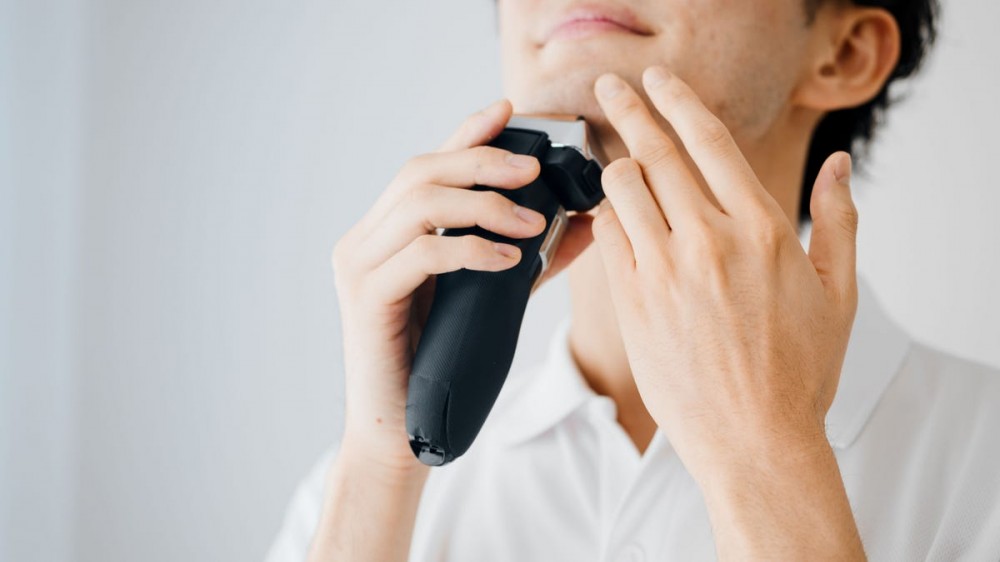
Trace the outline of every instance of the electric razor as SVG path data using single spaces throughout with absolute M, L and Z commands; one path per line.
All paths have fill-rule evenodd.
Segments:
M 440 236 L 477 235 L 490 240 L 515 245 L 521 249 L 521 262 L 506 270 L 493 272 L 462 269 L 437 275 L 431 308 L 413 359 L 406 408 L 406 428 L 412 450 L 421 462 L 432 467 L 447 464 L 466 452 L 480 431 L 509 373 L 528 299 L 549 266 L 568 223 L 567 211 L 585 212 L 598 204 L 604 197 L 601 181 L 602 165 L 592 153 L 587 123 L 579 116 L 543 116 L 515 115 L 489 145 L 517 153 L 535 156 L 541 164 L 541 174 L 530 184 L 511 190 L 478 185 L 470 189 L 496 191 L 521 205 L 542 213 L 546 220 L 546 229 L 536 237 L 514 239 L 491 232 L 478 226 L 441 229 Z

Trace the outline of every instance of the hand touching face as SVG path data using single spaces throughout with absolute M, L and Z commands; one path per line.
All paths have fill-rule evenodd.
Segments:
M 721 459 L 750 454 L 752 448 L 823 438 L 824 420 L 837 386 L 856 307 L 855 238 L 858 217 L 849 191 L 850 159 L 843 151 L 830 155 L 819 175 L 811 201 L 814 225 L 808 254 L 803 250 L 794 227 L 754 173 L 729 132 L 686 83 L 660 66 L 646 69 L 642 83 L 656 110 L 676 132 L 718 204 L 712 204 L 681 155 L 681 149 L 664 132 L 636 91 L 618 76 L 606 73 L 595 82 L 596 100 L 631 154 L 606 166 L 602 179 L 607 197 L 594 220 L 593 231 L 604 263 L 620 329 L 634 377 L 646 407 L 696 478 Z

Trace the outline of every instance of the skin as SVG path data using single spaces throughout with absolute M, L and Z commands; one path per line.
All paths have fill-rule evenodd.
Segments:
M 591 387 L 617 402 L 620 422 L 641 452 L 660 426 L 705 496 L 720 559 L 864 559 L 864 554 L 835 459 L 822 427 L 834 396 L 856 308 L 855 245 L 857 214 L 849 192 L 850 161 L 846 153 L 832 154 L 819 174 L 810 204 L 814 220 L 810 249 L 804 251 L 795 236 L 800 184 L 811 129 L 827 111 L 861 104 L 877 94 L 898 58 L 899 32 L 887 11 L 835 3 L 824 4 L 808 26 L 800 0 L 637 0 L 627 4 L 650 28 L 650 34 L 602 33 L 569 40 L 540 41 L 566 3 L 541 0 L 500 0 L 499 7 L 505 98 L 471 117 L 437 151 L 408 160 L 369 212 L 337 242 L 332 260 L 344 327 L 347 401 L 344 438 L 328 476 L 323 512 L 310 552 L 310 560 L 406 560 L 419 498 L 428 471 L 410 452 L 405 432 L 406 379 L 437 274 L 461 268 L 498 271 L 518 263 L 481 238 L 434 237 L 433 228 L 478 225 L 513 237 L 538 235 L 544 225 L 523 222 L 504 197 L 465 189 L 478 183 L 517 190 L 540 173 L 533 158 L 513 167 L 501 150 L 481 146 L 501 130 L 512 112 L 581 113 L 595 129 L 597 150 L 608 163 L 602 178 L 607 198 L 597 210 L 573 216 L 546 279 L 569 267 L 572 298 L 571 351 Z

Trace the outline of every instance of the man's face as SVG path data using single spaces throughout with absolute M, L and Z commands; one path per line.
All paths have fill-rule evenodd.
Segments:
M 812 30 L 807 26 L 804 0 L 608 0 L 589 2 L 570 0 L 499 0 L 499 22 L 505 95 L 512 100 L 516 113 L 579 113 L 600 129 L 607 127 L 593 94 L 593 83 L 602 73 L 614 71 L 642 92 L 640 74 L 649 65 L 661 63 L 689 83 L 711 109 L 729 126 L 737 140 L 752 141 L 768 133 L 777 116 L 787 105 L 789 95 L 805 63 L 806 46 Z M 572 21 L 576 16 L 584 19 L 607 18 L 623 23 L 628 29 L 606 21 Z

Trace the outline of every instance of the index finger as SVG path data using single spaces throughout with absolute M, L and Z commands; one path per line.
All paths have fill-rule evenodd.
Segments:
M 648 179 L 648 183 L 668 223 L 674 228 L 687 217 L 715 210 L 705 196 L 677 147 L 651 115 L 646 105 L 639 96 L 624 80 L 610 73 L 600 76 L 595 84 L 598 101 L 611 124 L 618 133 L 633 158 L 639 163 Z
M 664 116 L 676 132 L 716 198 L 728 215 L 749 205 L 765 205 L 769 196 L 736 143 L 729 130 L 704 104 L 700 98 L 690 87 L 674 74 L 659 66 L 651 66 L 643 73 L 643 81 L 647 92 L 656 109 Z

